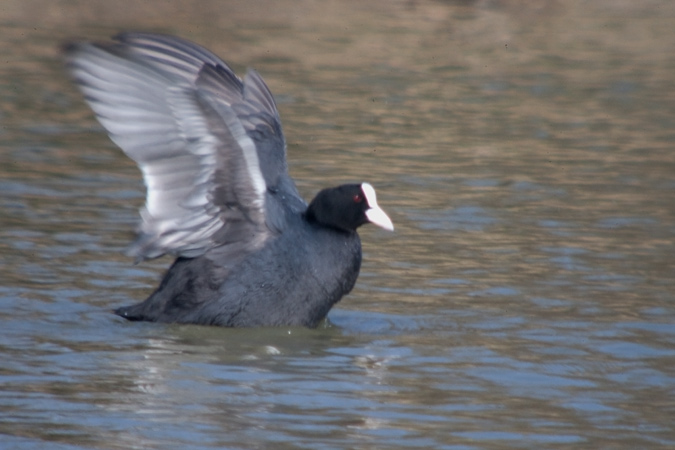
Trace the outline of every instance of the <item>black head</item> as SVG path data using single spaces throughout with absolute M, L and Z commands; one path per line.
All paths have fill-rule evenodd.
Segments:
M 306 213 L 307 221 L 353 233 L 362 224 L 371 223 L 393 232 L 394 227 L 390 219 L 377 204 L 375 191 L 369 183 L 348 184 L 320 191 L 310 204 Z

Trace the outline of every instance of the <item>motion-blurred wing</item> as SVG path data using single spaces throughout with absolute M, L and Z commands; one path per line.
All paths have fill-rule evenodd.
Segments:
M 147 196 L 138 238 L 129 250 L 137 259 L 152 258 L 167 253 L 188 257 L 198 256 L 214 246 L 235 242 L 250 249 L 260 246 L 272 233 L 266 225 L 265 204 L 266 192 L 287 176 L 284 139 L 273 98 L 261 78 L 253 72 L 243 84 L 225 63 L 201 47 L 174 37 L 142 34 L 123 34 L 118 37 L 119 44 L 72 44 L 66 48 L 69 67 L 85 98 L 114 142 L 140 166 L 147 188 Z M 298 195 L 293 185 L 291 195 Z

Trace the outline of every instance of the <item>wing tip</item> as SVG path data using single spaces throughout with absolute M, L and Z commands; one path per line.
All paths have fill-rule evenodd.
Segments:
M 65 60 L 67 67 L 73 67 L 76 63 L 76 59 L 79 55 L 83 54 L 86 50 L 92 46 L 92 43 L 85 40 L 72 39 L 63 42 L 59 45 L 59 49 Z

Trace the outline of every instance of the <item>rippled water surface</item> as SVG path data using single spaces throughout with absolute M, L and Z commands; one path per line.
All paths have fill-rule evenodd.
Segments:
M 675 442 L 675 3 L 611 1 L 531 2 L 519 1 L 167 2 L 43 1 L 8 1 L 0 10 L 0 392 L 0 447 L 21 449 L 396 448 L 490 449 L 513 448 L 673 448 Z M 171 260 L 162 259 L 135 265 L 120 253 L 130 240 L 145 193 L 138 170 L 106 137 L 63 72 L 58 52 L 59 43 L 71 37 L 103 38 L 123 29 L 166 31 L 200 42 L 230 62 L 241 73 L 250 65 L 264 76 L 277 98 L 288 142 L 291 171 L 306 198 L 322 187 L 348 181 L 370 180 L 397 227 L 395 234 L 364 227 L 364 265 L 356 289 L 330 312 L 330 323 L 317 329 L 226 329 L 124 322 L 109 311 L 147 296 Z

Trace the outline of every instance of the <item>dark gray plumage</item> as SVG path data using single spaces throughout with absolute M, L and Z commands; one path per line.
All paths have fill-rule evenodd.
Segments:
M 145 302 L 115 311 L 127 319 L 229 326 L 316 325 L 339 299 L 351 290 L 358 276 L 361 260 L 361 244 L 355 228 L 369 221 L 390 230 L 393 224 L 377 204 L 374 190 L 367 182 L 323 190 L 308 207 L 298 192 L 287 170 L 285 141 L 274 98 L 258 73 L 250 69 L 242 82 L 221 59 L 197 45 L 175 37 L 141 33 L 123 33 L 111 43 L 73 43 L 64 48 L 69 69 L 92 109 L 115 143 L 140 166 L 148 190 L 138 237 L 128 250 L 138 261 L 171 253 L 177 257 L 156 291 Z

